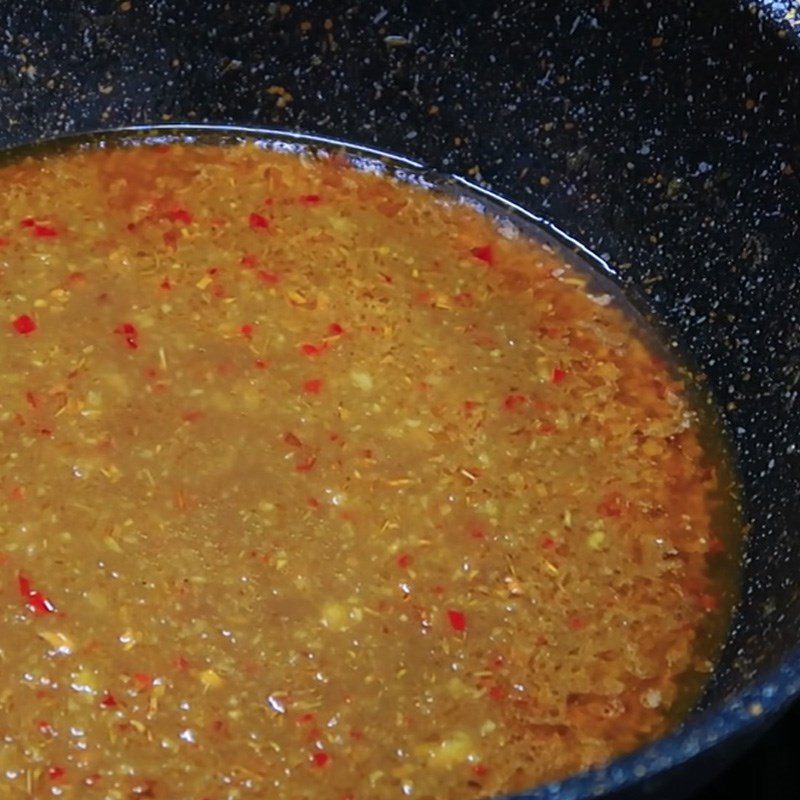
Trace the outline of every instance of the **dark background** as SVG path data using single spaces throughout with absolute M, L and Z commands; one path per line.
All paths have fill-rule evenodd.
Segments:
M 0 148 L 59 133 L 127 125 L 209 121 L 268 126 L 326 135 L 404 153 L 443 171 L 469 176 L 554 221 L 608 261 L 620 282 L 668 326 L 673 341 L 703 368 L 740 466 L 750 538 L 744 564 L 744 589 L 727 649 L 701 706 L 728 709 L 686 735 L 598 773 L 568 796 L 619 784 L 622 776 L 663 769 L 701 748 L 707 763 L 681 773 L 682 789 L 709 774 L 734 753 L 732 737 L 759 716 L 782 707 L 800 691 L 800 402 L 800 47 L 800 4 L 786 0 L 523 0 L 482 1 L 416 0 L 266 2 L 262 0 L 0 0 Z M 800 798 L 793 744 L 800 716 L 795 710 L 756 749 L 701 797 L 710 800 L 749 791 L 752 799 Z M 662 795 L 672 800 L 680 793 L 671 788 Z
M 692 796 L 692 800 L 733 800 L 738 797 L 747 800 L 795 800 L 800 797 L 800 708 L 795 707 L 747 753 L 707 787 Z

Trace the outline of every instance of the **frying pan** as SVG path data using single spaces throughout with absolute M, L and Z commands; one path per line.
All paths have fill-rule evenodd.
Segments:
M 677 731 L 619 760 L 516 797 L 550 799 L 681 797 L 709 778 L 779 716 L 800 692 L 800 235 L 800 3 L 693 0 L 562 2 L 310 2 L 89 0 L 54 3 L 0 1 L 0 147 L 8 148 L 55 134 L 133 125 L 184 122 L 233 123 L 316 133 L 406 154 L 442 172 L 469 176 L 566 230 L 611 266 L 622 286 L 639 293 L 670 332 L 672 341 L 702 368 L 730 439 L 743 483 L 744 512 L 749 532 L 743 564 L 743 591 L 717 671 L 692 715 Z

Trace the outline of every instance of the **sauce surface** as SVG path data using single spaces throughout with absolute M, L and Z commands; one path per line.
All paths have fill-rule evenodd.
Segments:
M 312 157 L 246 146 L 175 144 L 85 149 L 18 161 L 0 168 L 0 735 L 0 796 L 233 800 L 237 798 L 475 798 L 530 786 L 608 759 L 666 731 L 685 681 L 710 670 L 701 635 L 720 602 L 710 571 L 723 548 L 715 528 L 721 483 L 703 448 L 700 425 L 675 374 L 648 347 L 627 315 L 560 255 L 460 203 L 353 167 L 341 156 Z

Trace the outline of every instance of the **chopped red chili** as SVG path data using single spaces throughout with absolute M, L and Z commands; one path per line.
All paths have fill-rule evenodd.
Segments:
M 586 625 L 586 621 L 581 617 L 577 615 L 572 615 L 568 620 L 568 625 L 571 630 L 575 631 L 582 630 Z
M 307 205 L 312 205 L 319 204 L 323 198 L 318 194 L 305 194 L 307 195 L 302 195 L 298 198 L 300 203 Z
M 557 544 L 556 540 L 549 536 L 542 537 L 541 544 L 542 548 L 548 550 L 553 550 L 557 549 Z
M 250 228 L 255 230 L 260 229 L 268 229 L 270 226 L 270 220 L 264 216 L 256 212 L 251 212 L 248 219 Z
M 296 465 L 295 470 L 302 473 L 311 471 L 314 467 L 317 460 L 316 456 L 308 456 L 305 460 L 301 462 Z
M 509 394 L 504 400 L 504 406 L 506 410 L 512 411 L 516 410 L 527 402 L 526 396 L 521 394 Z
M 300 348 L 302 353 L 305 355 L 312 357 L 320 355 L 326 349 L 326 345 L 319 346 L 309 343 L 303 343 Z
M 447 614 L 450 625 L 455 632 L 464 632 L 467 627 L 467 620 L 464 612 L 457 610 L 448 610 Z
M 32 333 L 37 329 L 37 325 L 33 318 L 26 314 L 24 314 L 17 317 L 12 324 L 17 333 L 21 335 L 26 335 Z
M 33 226 L 32 233 L 33 236 L 39 238 L 51 238 L 56 237 L 60 234 L 54 227 L 46 225 L 37 224 Z
M 100 705 L 106 708 L 112 708 L 117 706 L 118 704 L 114 696 L 110 693 L 106 693 L 100 702 Z
M 280 280 L 280 276 L 276 273 L 264 270 L 258 270 L 256 274 L 259 280 L 266 284 L 273 285 L 277 284 Z
M 304 392 L 311 394 L 319 394 L 323 387 L 324 383 L 324 379 L 310 379 L 304 382 L 303 387 Z
M 129 349 L 137 349 L 139 346 L 139 336 L 137 328 L 131 322 L 126 322 L 117 326 L 114 330 L 115 333 L 124 337 L 124 341 Z
M 494 254 L 492 246 L 489 244 L 473 247 L 470 252 L 474 257 L 490 266 L 494 264 Z
M 41 592 L 33 588 L 30 579 L 23 574 L 18 574 L 18 586 L 21 597 L 22 596 L 26 606 L 36 615 L 42 615 L 54 613 L 56 609 L 55 605 Z
M 555 367 L 552 372 L 551 379 L 554 384 L 558 384 L 562 382 L 566 377 L 566 373 L 562 368 Z
M 474 775 L 480 778 L 485 776 L 488 772 L 488 767 L 481 763 L 473 765 L 471 769 Z
M 137 689 L 141 691 L 148 689 L 153 685 L 153 678 L 150 674 L 144 673 L 135 673 L 131 676 Z
M 413 560 L 410 554 L 404 553 L 397 557 L 397 564 L 401 569 L 405 569 L 409 567 Z
M 65 776 L 66 771 L 63 767 L 59 766 L 52 766 L 48 768 L 47 773 L 49 779 L 54 781 L 58 780 Z
M 327 753 L 320 751 L 313 753 L 311 759 L 314 766 L 318 768 L 322 768 L 328 765 L 330 761 L 330 757 Z
M 174 209 L 166 212 L 164 216 L 171 222 L 179 222 L 186 225 L 192 224 L 193 220 L 193 215 L 187 210 L 181 207 L 177 207 Z
M 622 495 L 618 492 L 610 492 L 605 495 L 597 506 L 597 511 L 601 516 L 608 517 L 618 517 L 622 514 L 624 506 L 624 500 Z

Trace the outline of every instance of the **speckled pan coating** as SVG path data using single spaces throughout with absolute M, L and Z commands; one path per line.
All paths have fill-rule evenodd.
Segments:
M 141 124 L 224 122 L 308 131 L 407 154 L 439 170 L 472 177 L 553 221 L 614 265 L 622 284 L 639 293 L 706 373 L 735 446 L 746 489 L 746 514 L 752 528 L 746 561 L 744 598 L 719 671 L 696 717 L 675 734 L 615 763 L 529 794 L 533 798 L 626 797 L 661 791 L 672 797 L 705 778 L 800 690 L 800 183 L 800 2 L 619 2 L 450 2 L 366 3 L 166 2 L 137 0 L 58 3 L 0 2 L 0 146 L 7 147 L 60 133 Z

